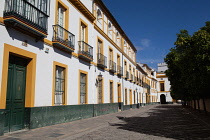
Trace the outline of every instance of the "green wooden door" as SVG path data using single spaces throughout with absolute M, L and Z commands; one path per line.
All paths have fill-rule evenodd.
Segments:
M 7 93 L 6 104 L 5 123 L 5 132 L 9 132 L 18 130 L 23 129 L 24 123 L 24 119 L 25 99 L 25 91 L 26 73 L 26 69 L 27 61 L 24 59 L 14 56 L 11 55 L 9 59 L 8 76 Z

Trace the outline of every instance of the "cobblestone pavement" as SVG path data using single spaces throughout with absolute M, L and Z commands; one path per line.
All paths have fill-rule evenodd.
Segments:
M 96 117 L 82 120 L 61 124 L 21 132 L 9 134 L 0 137 L 1 140 L 38 140 L 36 139 L 43 140 L 59 140 L 57 139 L 66 140 L 210 140 L 210 118 L 191 109 L 182 107 L 181 105 L 150 105 L 139 109 L 135 109 L 101 116 Z

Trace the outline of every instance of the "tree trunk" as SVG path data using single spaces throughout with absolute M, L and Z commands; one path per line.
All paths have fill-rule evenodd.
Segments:
M 200 109 L 199 99 L 197 99 L 198 108 L 199 114 L 201 112 Z
M 196 100 L 194 98 L 194 108 L 196 111 Z
M 203 100 L 203 104 L 205 113 L 207 116 L 206 104 L 205 105 L 205 100 L 206 99 L 202 98 Z

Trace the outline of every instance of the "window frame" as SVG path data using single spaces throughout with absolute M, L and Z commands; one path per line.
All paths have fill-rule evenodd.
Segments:
M 64 64 L 54 61 L 53 64 L 53 78 L 52 82 L 53 80 L 53 84 L 52 88 L 53 86 L 52 95 L 53 93 L 52 98 L 52 106 L 53 106 L 57 105 L 55 103 L 55 92 L 56 86 L 55 88 L 56 84 L 55 84 L 56 82 L 56 66 L 58 66 L 64 68 L 64 80 L 65 78 L 64 89 L 63 104 L 61 105 L 67 105 L 67 91 L 68 93 L 67 89 L 68 79 L 67 81 L 68 77 L 68 66 Z

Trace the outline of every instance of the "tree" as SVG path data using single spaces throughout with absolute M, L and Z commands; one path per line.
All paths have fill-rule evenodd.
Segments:
M 171 83 L 171 94 L 174 99 L 180 99 L 186 101 L 190 101 L 194 100 L 195 104 L 197 99 L 199 106 L 199 100 L 203 98 L 203 103 L 205 107 L 205 103 L 204 99 L 210 97 L 209 90 L 210 92 L 210 86 L 207 84 L 210 83 L 210 22 L 206 22 L 206 25 L 196 32 L 191 36 L 189 35 L 187 30 L 181 30 L 179 34 L 177 34 L 177 39 L 175 43 L 175 47 L 171 48 L 169 53 L 165 56 L 165 61 L 168 65 L 168 69 L 165 74 L 168 76 Z M 205 112 L 207 108 L 204 108 Z

